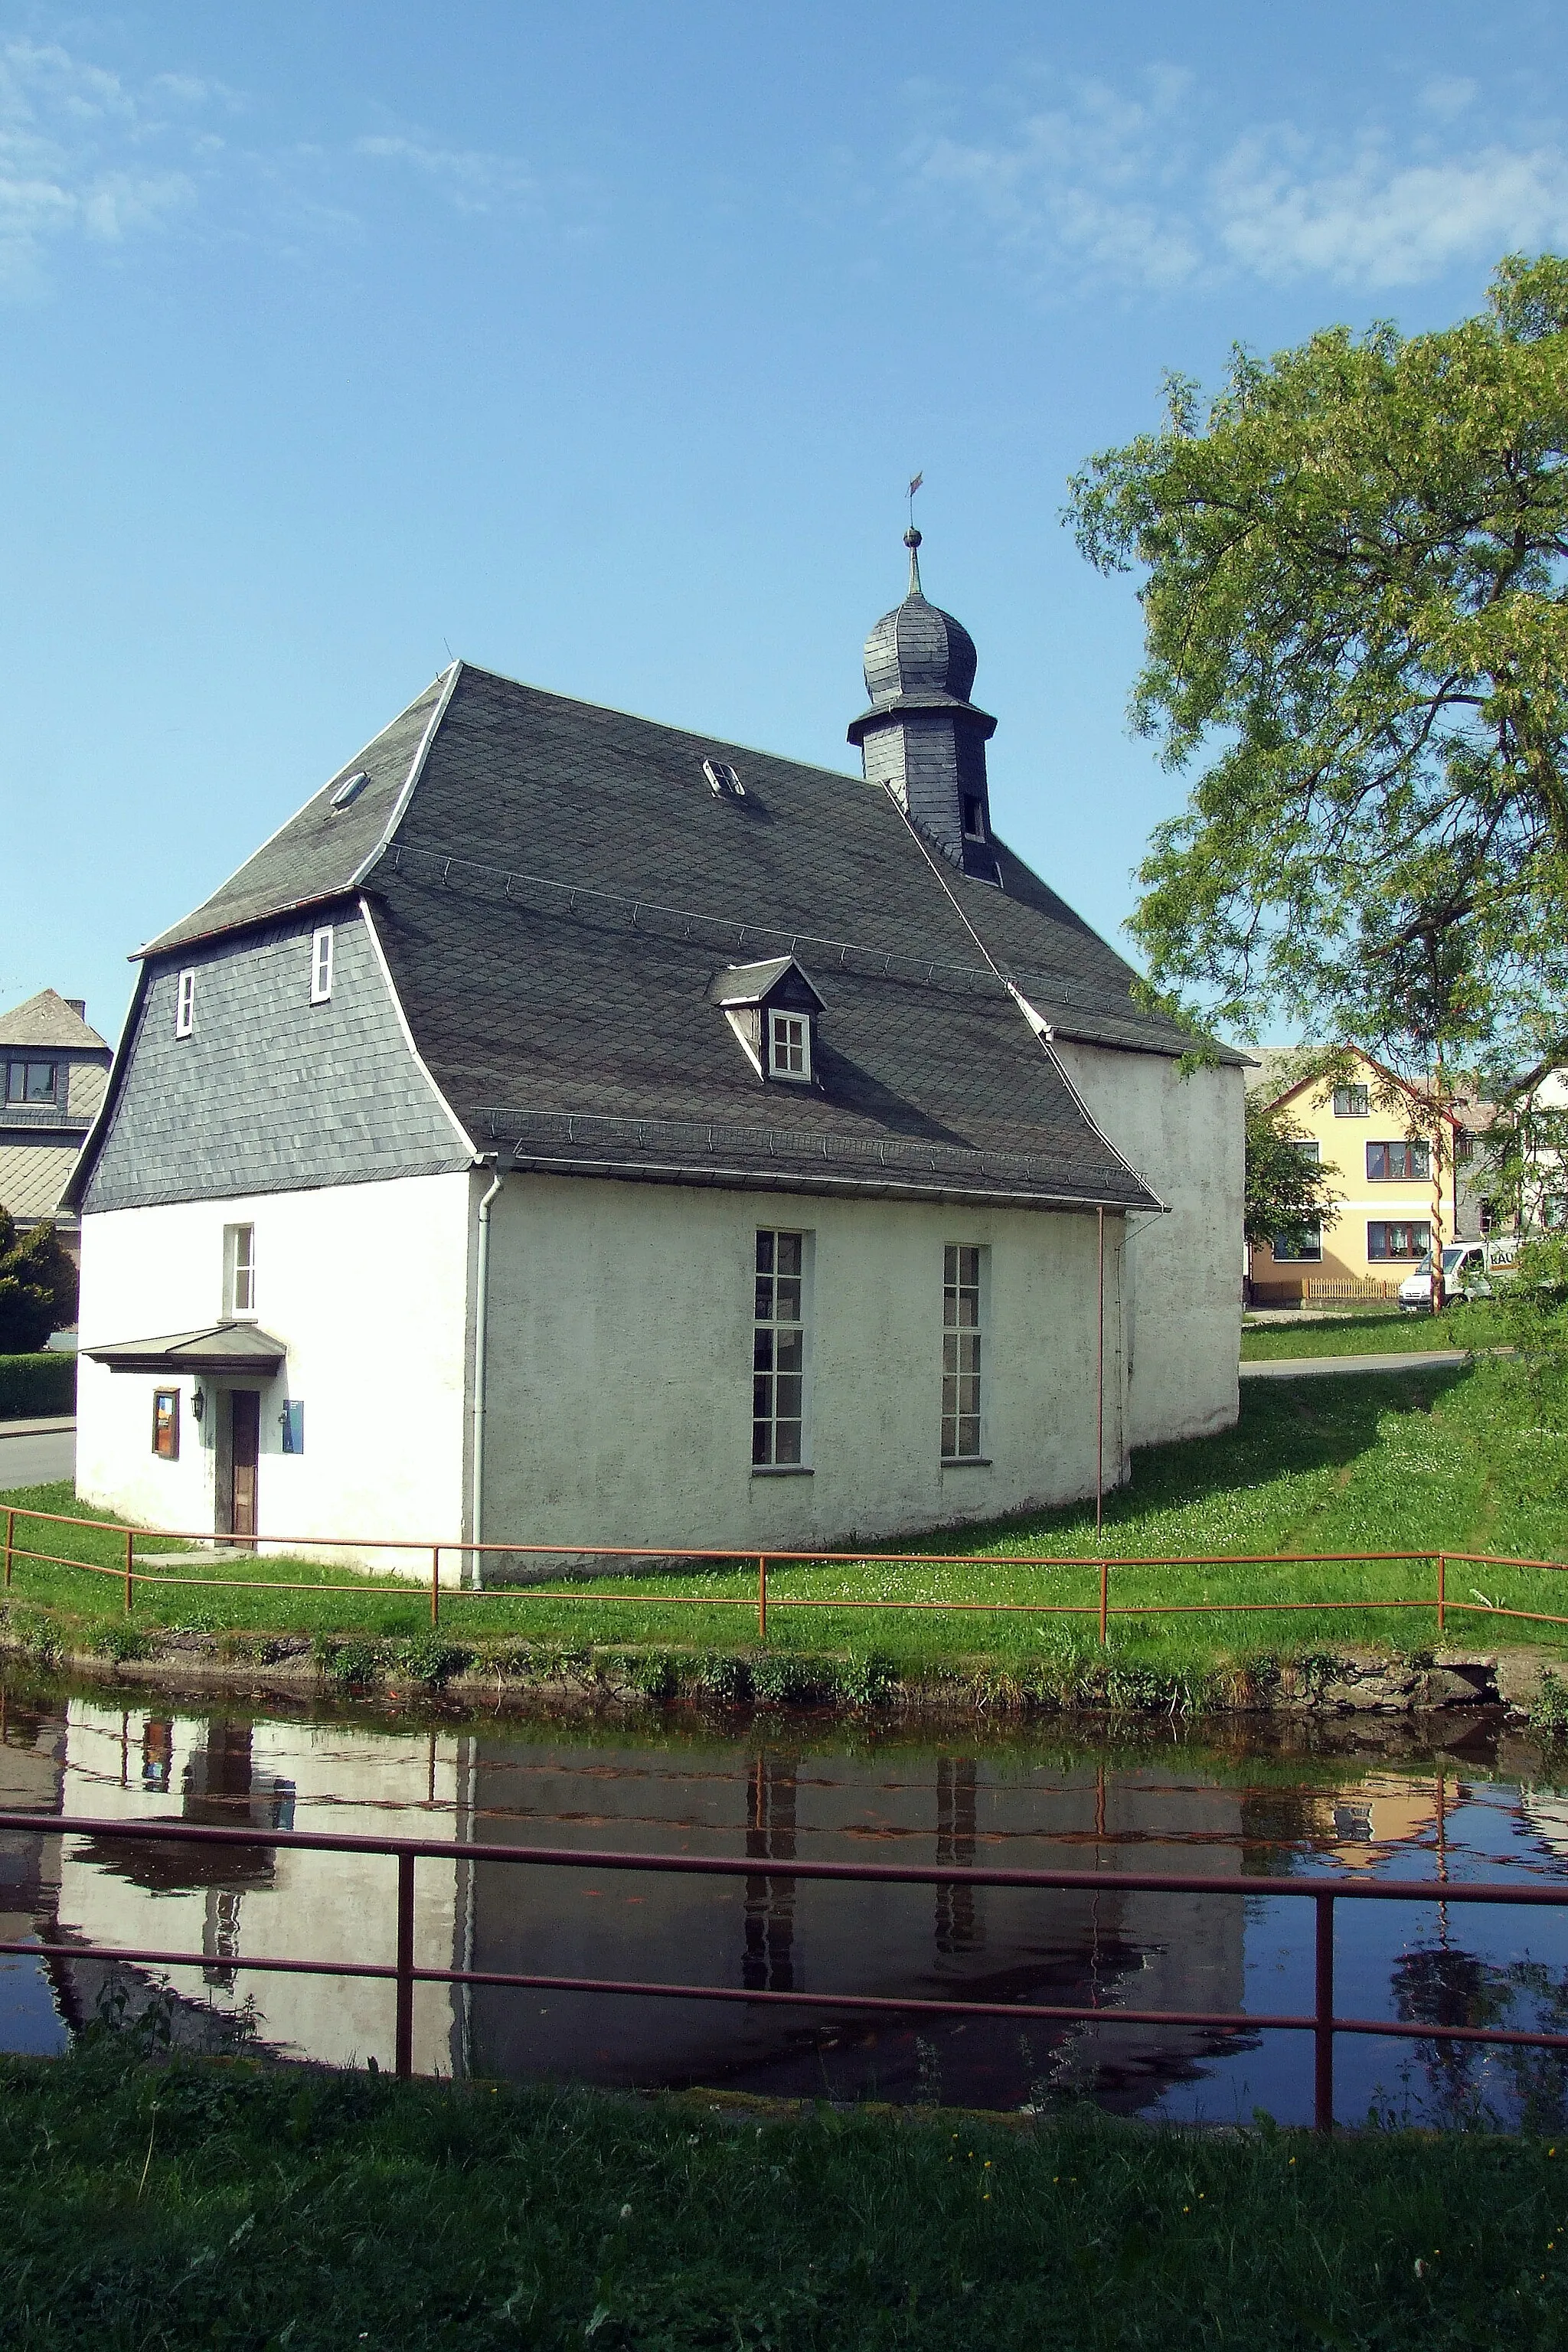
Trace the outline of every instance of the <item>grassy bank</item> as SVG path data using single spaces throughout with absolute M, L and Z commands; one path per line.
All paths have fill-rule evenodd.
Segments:
M 1215 1555 L 1448 1549 L 1552 1559 L 1568 1557 L 1568 1436 L 1534 1426 L 1529 1389 L 1500 1366 L 1247 1384 L 1237 1427 L 1216 1437 L 1141 1453 L 1130 1487 L 1108 1499 L 1105 1547 L 1113 1555 L 1194 1554 L 1197 1566 L 1115 1571 L 1112 1600 L 1139 1612 L 1180 1601 L 1194 1613 L 1168 1618 L 1140 1612 L 1115 1621 L 1114 1661 L 1123 1674 L 1193 1678 L 1234 1665 L 1372 1643 L 1411 1651 L 1434 1638 L 1428 1611 L 1206 1612 L 1226 1600 L 1423 1599 L 1433 1590 L 1429 1565 L 1208 1567 Z M 445 1601 L 440 1643 L 429 1644 L 427 1602 L 417 1590 L 305 1563 L 248 1562 L 242 1572 L 266 1580 L 355 1584 L 351 1593 L 222 1591 L 206 1580 L 233 1570 L 193 1553 L 187 1588 L 144 1582 L 129 1627 L 118 1582 L 73 1569 L 19 1563 L 9 1612 L 13 1636 L 72 1641 L 127 1656 L 170 1635 L 241 1648 L 282 1637 L 317 1645 L 352 1680 L 353 1645 L 407 1644 L 416 1678 L 435 1656 L 479 1651 L 522 1671 L 603 1645 L 706 1654 L 755 1653 L 754 1567 L 579 1584 L 571 1598 L 542 1591 Z M 1094 1549 L 1091 1508 L 1079 1507 L 921 1540 L 922 1554 L 961 1546 L 987 1556 L 977 1568 L 865 1559 L 781 1569 L 773 1576 L 767 1673 L 787 1679 L 792 1656 L 829 1653 L 909 1677 L 975 1663 L 1017 1681 L 1068 1687 L 1099 1652 L 1092 1618 L 850 1611 L 835 1603 L 903 1599 L 1094 1601 L 1098 1571 L 1052 1564 Z M 1568 1613 L 1568 1589 L 1558 1577 L 1497 1568 L 1450 1574 L 1450 1597 Z M 112 1567 L 121 1558 L 119 1539 L 91 1528 L 26 1537 Z M 1485 1642 L 1504 1631 L 1484 1616 L 1454 1622 L 1460 1641 Z M 675 1591 L 709 1595 L 712 1608 L 648 1605 Z M 26 1496 L 41 1507 L 72 1508 L 63 1488 Z M 1508 1636 L 1563 1644 L 1563 1633 L 1510 1628 Z
M 1489 1322 L 1483 1306 L 1465 1307 L 1462 1315 L 1405 1314 L 1394 1309 L 1243 1328 L 1240 1353 L 1242 1361 L 1274 1361 L 1309 1357 L 1420 1352 L 1458 1348 L 1485 1348 L 1490 1337 Z
M 1203 2347 L 1544 2347 L 1560 2344 L 1568 2266 L 1563 2150 L 1549 2140 L 1376 2134 L 1320 2145 L 1302 2134 L 1186 2137 L 1075 2113 L 1011 2127 L 934 2110 L 910 2121 L 868 2112 L 768 2116 L 734 2102 L 395 2084 L 368 2075 L 318 2076 L 234 2062 L 130 2063 L 105 2046 L 59 2061 L 0 2061 L 0 2339 L 40 2352 L 129 2352 L 203 2343 L 249 2352 L 595 2347 L 595 2352 L 853 2352 L 869 2347 L 952 2352 L 1049 2344 L 1064 2352 Z

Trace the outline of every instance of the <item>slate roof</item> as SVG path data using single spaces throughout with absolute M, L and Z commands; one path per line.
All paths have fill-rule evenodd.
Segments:
M 37 1047 L 68 1050 L 108 1052 L 107 1043 L 53 988 L 47 988 L 0 1016 L 0 1048 Z
M 16 1218 L 26 1223 L 53 1215 L 78 1157 L 79 1139 L 63 1141 L 49 1136 L 41 1142 L 19 1145 L 0 1135 L 0 1203 Z
M 413 1036 L 439 1088 L 468 1131 L 510 1163 L 662 1177 L 1149 1206 L 1153 1196 L 1098 1135 L 1051 1058 L 1033 1038 L 890 798 L 862 781 L 542 691 L 456 664 L 193 915 L 142 951 L 150 955 L 363 887 Z M 1002 892 L 952 875 L 950 886 L 994 960 L 1063 1035 L 1172 1057 L 1193 1048 L 1192 1034 L 1136 1003 L 1131 968 L 1000 843 Z M 763 1085 L 710 995 L 724 966 L 795 954 L 824 998 L 811 1089 Z M 703 760 L 730 761 L 747 788 L 744 800 L 711 793 Z M 328 814 L 336 782 L 363 767 L 372 782 L 343 814 Z

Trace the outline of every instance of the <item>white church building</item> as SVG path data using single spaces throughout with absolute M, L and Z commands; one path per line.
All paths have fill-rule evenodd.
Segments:
M 82 1227 L 78 1479 L 82 1496 L 162 1529 L 279 1541 L 494 1543 L 803 1549 L 993 1518 L 1089 1496 L 1126 1477 L 1133 1447 L 1221 1430 L 1237 1417 L 1243 1159 L 1242 1058 L 1221 1047 L 1184 1066 L 1194 1037 L 1136 1001 L 1132 970 L 1007 848 L 994 828 L 971 637 L 921 593 L 912 532 L 910 593 L 866 645 L 867 708 L 849 728 L 864 775 L 826 771 L 547 693 L 456 661 L 195 912 L 149 944 L 103 1105 L 64 1196 Z

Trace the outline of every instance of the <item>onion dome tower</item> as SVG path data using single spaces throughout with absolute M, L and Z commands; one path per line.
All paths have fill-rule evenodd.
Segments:
M 969 699 L 978 660 L 973 640 L 958 620 L 931 604 L 922 593 L 918 554 L 922 534 L 911 525 L 904 539 L 910 552 L 910 591 L 901 604 L 878 622 L 866 642 L 863 674 L 871 706 L 850 724 L 847 740 L 860 748 L 866 779 L 889 789 L 912 823 L 959 870 L 996 886 L 1001 878 L 991 840 L 985 746 L 997 722 Z

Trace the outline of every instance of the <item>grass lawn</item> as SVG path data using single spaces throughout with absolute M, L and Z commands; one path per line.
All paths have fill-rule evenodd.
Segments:
M 1568 2278 L 1568 2147 L 1551 2139 L 1376 2133 L 1320 2144 L 1303 2134 L 1184 2137 L 1074 2112 L 1019 2128 L 934 2109 L 908 2121 L 868 2111 L 767 2115 L 738 2102 L 396 2083 L 360 2074 L 324 2077 L 240 2061 L 129 2064 L 102 2045 L 58 2061 L 0 2060 L 0 2340 L 36 2352 L 134 2352 L 201 2344 L 249 2352 L 411 2352 L 592 2347 L 605 2352 L 994 2352 L 998 2346 L 1110 2348 L 1367 2347 L 1427 2352 L 1561 2346 Z
M 1427 1349 L 1481 1349 L 1489 1344 L 1486 1308 L 1479 1303 L 1434 1318 L 1429 1314 L 1405 1314 L 1395 1309 L 1334 1316 L 1326 1319 L 1244 1328 L 1241 1339 L 1242 1362 L 1313 1357 L 1419 1351 Z
M 1112 1622 L 1116 1659 L 1178 1677 L 1239 1662 L 1371 1642 L 1412 1650 L 1434 1639 L 1431 1611 L 1282 1611 L 1225 1618 L 1204 1604 L 1237 1600 L 1423 1599 L 1434 1589 L 1431 1565 L 1206 1567 L 1215 1555 L 1417 1550 L 1421 1548 L 1568 1559 L 1568 1434 L 1534 1426 L 1530 1389 L 1510 1368 L 1484 1362 L 1388 1374 L 1244 1384 L 1238 1426 L 1218 1436 L 1140 1453 L 1130 1487 L 1108 1499 L 1106 1549 L 1113 1556 L 1192 1554 L 1194 1567 L 1116 1570 L 1111 1601 L 1143 1613 L 1161 1601 L 1190 1604 L 1190 1615 L 1136 1613 Z M 778 1569 L 771 1578 L 770 1656 L 787 1662 L 792 1651 L 876 1655 L 904 1675 L 983 1663 L 1006 1676 L 1068 1675 L 1099 1653 L 1093 1617 L 925 1614 L 834 1605 L 904 1599 L 1094 1602 L 1097 1570 L 1050 1564 L 1093 1549 L 1091 1506 L 921 1540 L 917 1555 L 966 1547 L 984 1556 L 977 1567 L 879 1558 Z M 62 1635 L 111 1648 L 178 1627 L 237 1639 L 280 1634 L 415 1643 L 429 1631 L 426 1596 L 404 1584 L 303 1563 L 246 1563 L 248 1577 L 354 1585 L 351 1593 L 221 1591 L 212 1581 L 230 1566 L 193 1553 L 187 1588 L 142 1581 L 129 1636 L 117 1580 L 18 1560 L 10 1609 L 24 1632 L 40 1606 L 58 1613 Z M 744 1653 L 756 1651 L 754 1567 L 595 1581 L 568 1591 L 443 1598 L 442 1640 L 532 1652 L 634 1643 Z M 1449 1570 L 1449 1597 L 1568 1613 L 1568 1582 L 1551 1573 L 1495 1568 Z M 114 1566 L 121 1539 L 95 1529 L 40 1529 L 17 1540 Z M 1568 1641 L 1568 1634 L 1479 1617 L 1451 1619 L 1449 1639 Z M 47 1488 L 12 1497 L 45 1508 L 71 1508 L 68 1489 Z M 678 1607 L 663 1597 L 699 1592 L 725 1606 Z

